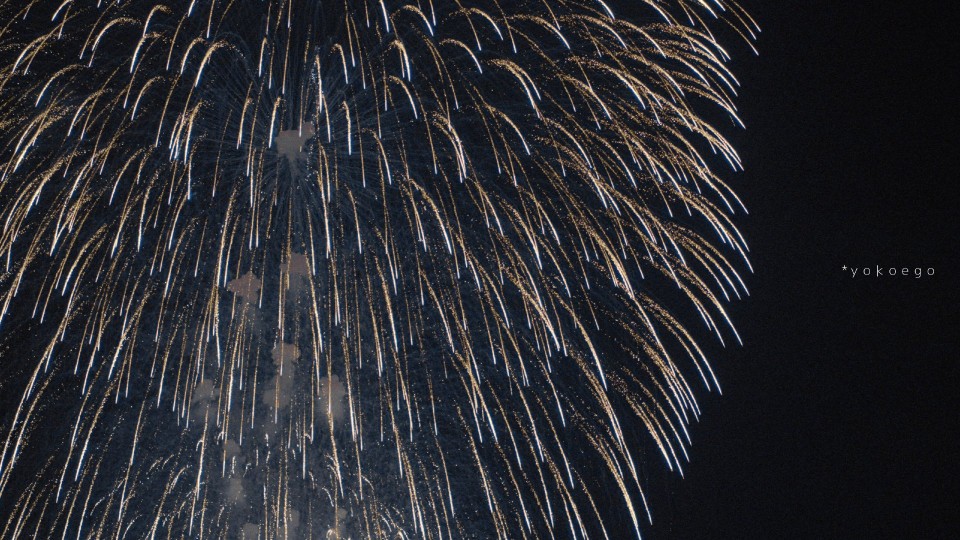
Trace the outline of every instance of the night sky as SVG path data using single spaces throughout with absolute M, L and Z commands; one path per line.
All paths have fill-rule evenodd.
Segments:
M 730 348 L 716 365 L 725 393 L 705 400 L 705 415 L 693 430 L 692 460 L 684 480 L 670 479 L 658 490 L 669 506 L 655 509 L 653 538 L 956 538 L 959 533 L 957 514 L 957 384 L 960 380 L 957 349 L 956 196 L 950 187 L 957 182 L 956 115 L 957 84 L 956 23 L 943 12 L 913 7 L 913 3 L 824 2 L 746 3 L 763 28 L 759 57 L 739 56 L 736 66 L 743 88 L 739 106 L 748 129 L 734 137 L 748 170 L 733 180 L 752 213 L 742 222 L 753 252 L 752 297 L 732 307 L 746 346 Z M 842 266 L 934 268 L 934 277 L 851 277 Z
M 958 351 L 956 237 L 958 146 L 956 22 L 944 13 L 901 2 L 884 4 L 836 1 L 778 2 L 743 1 L 762 29 L 755 57 L 745 44 L 726 39 L 742 89 L 737 103 L 747 130 L 724 125 L 747 170 L 739 174 L 717 167 L 751 211 L 736 221 L 750 247 L 754 274 L 745 278 L 751 297 L 728 306 L 744 345 L 706 346 L 724 394 L 698 392 L 703 416 L 691 428 L 692 444 L 684 478 L 662 471 L 662 460 L 643 464 L 654 524 L 644 529 L 645 539 L 800 538 L 960 538 L 958 471 L 960 412 L 956 397 L 960 374 Z M 908 268 L 908 276 L 864 276 L 878 268 Z M 8 407 L 20 394 L 8 384 L 0 404 Z M 0 366 L 0 379 L 7 376 L 11 366 Z

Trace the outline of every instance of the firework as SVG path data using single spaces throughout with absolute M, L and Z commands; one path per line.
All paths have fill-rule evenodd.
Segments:
M 2 537 L 205 538 L 597 538 L 639 534 L 649 516 L 639 468 L 653 456 L 678 470 L 686 459 L 687 424 L 699 414 L 693 388 L 716 386 L 699 337 L 737 338 L 722 305 L 745 292 L 746 245 L 731 220 L 741 203 L 714 170 L 740 167 L 735 151 L 705 115 L 738 121 L 732 100 L 737 86 L 714 32 L 752 39 L 753 22 L 730 2 L 541 0 L 456 2 L 418 1 L 195 0 L 191 2 L 0 0 L 0 257 L 0 326 L 4 372 L 0 480 Z

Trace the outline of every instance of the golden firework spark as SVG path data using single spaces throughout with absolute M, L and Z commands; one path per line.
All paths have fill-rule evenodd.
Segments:
M 177 538 L 453 538 L 622 537 L 624 525 L 639 535 L 647 513 L 639 468 L 653 447 L 672 470 L 686 461 L 687 424 L 699 414 L 693 387 L 717 384 L 698 339 L 700 323 L 719 337 L 736 335 L 723 304 L 745 292 L 746 244 L 731 219 L 742 203 L 714 170 L 719 163 L 739 168 L 737 153 L 706 115 L 738 121 L 733 101 L 737 84 L 714 32 L 739 33 L 751 42 L 755 25 L 737 5 L 723 0 L 556 1 L 196 0 L 189 2 L 0 0 L 0 257 L 0 329 L 26 356 L 0 351 L 11 367 L 4 391 L 17 393 L 0 429 L 0 526 L 3 537 Z

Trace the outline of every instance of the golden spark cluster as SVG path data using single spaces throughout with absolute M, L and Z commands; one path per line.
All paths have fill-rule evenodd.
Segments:
M 720 35 L 752 41 L 756 26 L 742 9 L 727 0 L 183 0 L 0 0 L 0 392 L 0 538 L 621 538 L 640 535 L 648 515 L 641 470 L 654 459 L 677 471 L 686 460 L 687 424 L 699 414 L 694 390 L 718 385 L 698 339 L 737 337 L 723 306 L 747 291 L 739 273 L 748 268 L 746 245 L 732 219 L 743 207 L 716 170 L 738 170 L 739 158 L 716 124 L 736 119 L 736 85 Z

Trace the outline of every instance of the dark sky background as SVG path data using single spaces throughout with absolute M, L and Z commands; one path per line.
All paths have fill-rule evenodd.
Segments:
M 662 463 L 650 463 L 649 495 L 655 524 L 643 530 L 648 539 L 960 538 L 960 445 L 956 433 L 960 427 L 960 360 L 956 253 L 960 141 L 957 109 L 960 56 L 955 53 L 960 26 L 939 8 L 924 10 L 910 2 L 804 1 L 742 0 L 763 28 L 755 58 L 745 45 L 730 45 L 742 91 L 738 102 L 747 130 L 726 129 L 743 159 L 747 172 L 727 176 L 752 213 L 737 222 L 751 247 L 755 273 L 746 280 L 752 296 L 729 307 L 745 344 L 710 352 L 725 393 L 702 396 L 703 415 L 691 429 L 693 441 L 685 478 L 657 476 Z M 934 269 L 933 277 L 852 276 L 842 266 Z
M 753 251 L 752 297 L 732 308 L 746 345 L 725 350 L 715 362 L 725 394 L 709 396 L 702 403 L 705 413 L 693 430 L 692 458 L 684 479 L 672 478 L 653 487 L 654 526 L 649 538 L 960 538 L 958 483 L 960 409 L 956 399 L 960 377 L 958 345 L 956 237 L 958 168 L 956 22 L 939 8 L 924 11 L 912 2 L 750 2 L 744 3 L 763 27 L 756 59 L 737 49 L 735 68 L 744 87 L 739 102 L 747 130 L 733 135 L 748 171 L 732 179 L 752 214 L 740 222 Z M 853 277 L 842 266 L 934 268 L 934 277 Z

